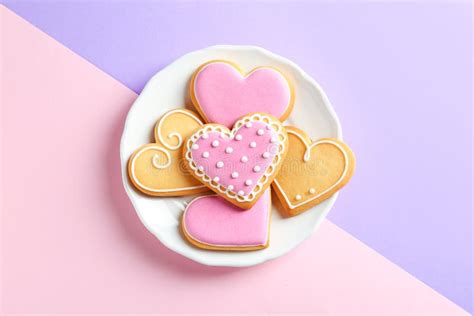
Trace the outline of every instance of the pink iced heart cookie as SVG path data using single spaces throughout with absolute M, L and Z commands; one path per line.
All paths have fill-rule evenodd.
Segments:
M 224 250 L 241 251 L 256 250 L 268 247 L 270 216 L 271 212 L 270 189 L 268 189 L 258 202 L 250 209 L 244 212 L 240 209 L 215 195 L 198 197 L 189 203 L 182 217 L 181 227 L 184 235 L 189 242 L 200 248 L 216 250 Z
M 206 124 L 189 137 L 184 148 L 184 155 L 186 166 L 192 175 L 219 195 L 240 208 L 249 209 L 271 183 L 279 170 L 288 148 L 288 137 L 285 129 L 279 120 L 267 114 L 261 113 L 256 113 L 245 116 L 237 121 L 232 131 L 221 125 L 213 124 Z
M 286 119 L 292 110 L 294 99 L 294 95 L 289 82 L 282 73 L 272 67 L 259 67 L 253 70 L 245 76 L 232 63 L 225 61 L 212 61 L 203 65 L 196 71 L 191 80 L 190 89 L 191 98 L 195 106 L 208 123 L 220 123 L 229 128 L 235 123 L 236 119 L 251 112 L 263 112 L 268 113 L 278 118 L 282 121 Z

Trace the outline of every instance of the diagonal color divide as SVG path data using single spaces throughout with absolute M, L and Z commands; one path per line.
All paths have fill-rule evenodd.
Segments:
M 163 1 L 122 1 L 113 5 L 102 1 L 8 1 L 8 6 L 30 22 L 138 93 L 151 75 L 182 54 L 214 44 L 252 44 L 261 46 L 294 60 L 323 85 L 340 117 L 344 130 L 345 140 L 357 155 L 357 167 L 350 185 L 344 189 L 328 218 L 350 233 L 466 309 L 472 311 L 472 154 L 469 150 L 472 146 L 472 21 L 471 4 L 453 1 L 397 2 L 350 2 L 280 1 L 269 10 L 267 1 L 256 1 L 244 6 L 238 1 Z
M 118 153 L 119 140 L 124 117 L 136 94 L 5 8 L 1 7 L 2 51 L 2 180 L 3 186 L 2 223 L 2 311 L 6 313 L 129 312 L 305 312 L 335 314 L 427 314 L 468 315 L 463 310 L 330 222 L 325 220 L 318 233 L 292 253 L 270 263 L 247 269 L 211 268 L 195 264 L 166 250 L 141 226 L 122 189 Z M 245 303 L 234 305 L 236 297 Z M 211 305 L 208 297 L 214 297 Z

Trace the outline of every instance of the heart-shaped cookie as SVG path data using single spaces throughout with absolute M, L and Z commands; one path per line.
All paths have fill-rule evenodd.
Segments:
M 297 215 L 323 201 L 340 189 L 348 182 L 353 173 L 355 165 L 355 158 L 350 148 L 344 143 L 336 139 L 326 138 L 312 142 L 305 132 L 294 127 L 286 127 L 289 141 L 289 151 L 283 163 L 279 173 L 273 182 L 272 186 L 282 205 L 285 214 L 291 216 Z
M 262 249 L 268 247 L 269 237 L 269 229 L 271 210 L 271 201 L 270 192 L 269 188 L 266 192 L 252 208 L 244 212 L 232 204 L 215 195 L 198 197 L 189 203 L 182 217 L 181 226 L 184 235 L 187 240 L 199 248 L 218 250 L 245 251 Z
M 191 100 L 207 123 L 218 123 L 230 128 L 238 118 L 252 112 L 264 112 L 276 117 L 282 121 L 286 119 L 291 112 L 294 102 L 294 95 L 293 90 L 289 82 L 281 72 L 271 67 L 259 67 L 245 75 L 233 64 L 227 61 L 215 60 L 200 66 L 191 79 L 190 88 Z
M 156 196 L 180 196 L 204 192 L 209 189 L 190 175 L 186 168 L 183 168 L 182 149 L 183 141 L 204 124 L 201 121 L 194 112 L 182 109 L 177 109 L 165 113 L 156 124 L 154 132 L 156 143 L 146 144 L 137 149 L 130 157 L 128 167 L 129 178 L 136 188 L 149 195 Z
M 271 183 L 278 172 L 288 149 L 288 139 L 286 131 L 279 120 L 267 114 L 261 113 L 255 113 L 248 115 L 237 121 L 232 131 L 221 125 L 213 124 L 206 124 L 189 137 L 183 150 L 184 156 L 191 174 L 215 192 L 240 208 L 248 209 L 257 201 L 259 197 Z

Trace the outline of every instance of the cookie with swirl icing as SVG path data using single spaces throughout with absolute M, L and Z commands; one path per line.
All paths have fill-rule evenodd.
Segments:
M 154 130 L 155 143 L 146 144 L 136 149 L 129 159 L 128 170 L 129 177 L 134 186 L 143 193 L 154 196 L 183 196 L 208 191 L 208 188 L 193 177 L 189 173 L 183 165 L 182 148 L 185 139 L 191 135 L 197 130 L 203 126 L 201 119 L 193 112 L 185 109 L 175 109 L 166 113 L 158 120 Z

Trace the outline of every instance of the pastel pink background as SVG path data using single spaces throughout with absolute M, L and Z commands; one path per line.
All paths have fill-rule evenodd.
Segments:
M 264 312 L 302 312 L 344 314 L 379 314 L 387 310 L 393 313 L 411 313 L 468 314 L 328 221 L 324 222 L 317 234 L 286 256 L 263 265 L 245 269 L 213 268 L 199 265 L 165 249 L 140 223 L 122 188 L 119 163 L 119 141 L 125 116 L 136 94 L 1 6 L 2 54 L 1 105 L 2 178 L 1 257 L 2 298 L 0 310 L 4 313 L 80 313 Z

